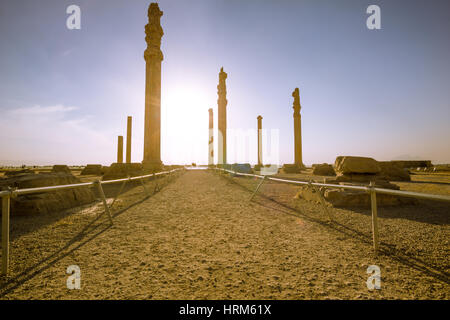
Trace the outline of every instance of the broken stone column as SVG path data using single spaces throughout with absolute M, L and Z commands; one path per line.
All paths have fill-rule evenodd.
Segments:
M 117 155 L 117 163 L 123 163 L 123 136 L 118 136 L 118 140 Z
M 258 134 L 258 166 L 261 167 L 262 165 L 262 117 L 260 114 L 257 118 Z
M 227 163 L 226 144 L 226 132 L 227 128 L 226 117 L 226 109 L 227 105 L 226 92 L 226 84 L 225 80 L 227 79 L 227 73 L 224 72 L 222 67 L 219 74 L 219 83 L 217 87 L 218 89 L 218 139 L 218 164 L 223 165 Z
M 164 33 L 160 23 L 160 19 L 163 13 L 159 8 L 157 3 L 151 3 L 148 10 L 148 23 L 145 28 L 147 48 L 144 53 L 144 58 L 146 62 L 146 76 L 145 99 L 144 151 L 143 166 L 146 171 L 160 171 L 162 167 L 160 152 L 160 147 L 161 107 L 161 64 L 163 59 L 163 55 L 160 47 L 161 43 L 161 39 Z
M 305 167 L 304 166 L 302 160 L 302 149 L 301 126 L 301 120 L 300 109 L 301 109 L 299 93 L 299 89 L 296 87 L 291 96 L 294 98 L 293 106 L 294 112 L 293 116 L 294 118 L 294 132 L 295 160 L 295 164 L 301 168 Z
M 208 165 L 210 166 L 214 165 L 214 155 L 213 132 L 213 109 L 211 108 L 208 110 L 209 114 L 209 140 L 208 144 L 209 148 L 208 159 Z
M 129 116 L 127 118 L 127 132 L 126 151 L 126 163 L 131 163 L 131 145 L 132 127 L 132 118 L 133 117 Z

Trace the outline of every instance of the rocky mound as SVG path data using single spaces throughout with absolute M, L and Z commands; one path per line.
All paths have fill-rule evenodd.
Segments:
M 327 183 L 345 185 L 367 186 L 372 182 L 375 187 L 389 189 L 398 190 L 399 187 L 389 182 L 388 178 L 392 178 L 395 174 L 397 178 L 400 174 L 396 169 L 397 167 L 391 164 L 383 165 L 371 158 L 348 156 L 338 156 L 335 161 L 336 179 L 328 180 Z M 364 191 L 352 191 L 335 188 L 323 188 L 321 191 L 325 200 L 337 207 L 370 207 L 370 197 L 368 193 Z M 417 202 L 416 199 L 381 194 L 377 194 L 377 204 L 380 206 L 386 206 L 404 204 L 412 204 Z M 316 190 L 308 186 L 301 186 L 295 198 L 302 198 L 307 200 L 320 201 Z
M 55 212 L 93 202 L 95 200 L 95 196 L 89 187 L 79 187 L 81 188 L 68 189 L 42 193 L 35 193 L 19 196 L 11 199 L 11 215 L 29 215 Z M 71 174 L 61 173 L 43 173 L 33 174 L 24 174 L 0 179 L 0 189 L 5 189 L 9 187 L 21 189 L 71 184 L 80 183 L 80 180 L 75 177 Z

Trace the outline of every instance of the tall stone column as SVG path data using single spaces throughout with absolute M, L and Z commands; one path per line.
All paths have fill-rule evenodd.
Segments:
M 162 166 L 160 151 L 160 145 L 161 139 L 160 135 L 161 127 L 161 64 L 163 59 L 163 55 L 160 47 L 161 43 L 161 39 L 164 34 L 160 23 L 160 19 L 163 13 L 159 8 L 157 3 L 151 3 L 148 10 L 148 23 L 145 28 L 147 48 L 144 53 L 144 58 L 146 62 L 146 75 L 145 98 L 144 152 L 143 165 L 144 169 L 152 171 L 156 171 L 161 170 Z
M 208 145 L 209 149 L 208 158 L 208 165 L 212 166 L 214 163 L 214 152 L 213 133 L 213 109 L 211 108 L 207 111 L 209 111 L 209 140 Z
M 227 164 L 226 132 L 227 128 L 226 113 L 227 102 L 226 95 L 226 84 L 225 80 L 227 79 L 227 73 L 224 72 L 222 67 L 219 74 L 219 83 L 217 87 L 218 89 L 218 164 Z
M 261 166 L 262 164 L 262 119 L 263 119 L 261 115 L 260 114 L 257 118 L 258 134 L 258 165 Z
M 118 136 L 118 140 L 117 155 L 117 163 L 123 163 L 123 136 Z
M 131 146 L 132 128 L 132 118 L 133 117 L 129 116 L 127 118 L 127 132 L 126 151 L 126 163 L 131 163 Z
M 301 120 L 300 109 L 301 109 L 299 93 L 299 89 L 296 87 L 291 96 L 294 98 L 293 106 L 294 112 L 293 116 L 294 118 L 294 134 L 295 156 L 295 164 L 301 168 L 305 167 L 304 166 L 302 160 L 302 149 L 301 126 Z

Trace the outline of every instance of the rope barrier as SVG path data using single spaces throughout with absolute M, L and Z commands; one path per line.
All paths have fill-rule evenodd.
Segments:
M 92 186 L 96 188 L 99 194 L 107 215 L 112 226 L 113 222 L 111 211 L 112 206 L 122 192 L 125 185 L 128 181 L 140 180 L 144 189 L 148 196 L 150 195 L 143 181 L 143 179 L 172 173 L 184 169 L 182 168 L 172 169 L 172 170 L 145 175 L 104 181 L 97 180 L 93 182 L 54 186 L 32 188 L 16 189 L 8 188 L 8 190 L 0 191 L 0 196 L 2 200 L 2 261 L 1 274 L 6 275 L 8 274 L 9 262 L 10 227 L 10 199 L 22 195 L 34 193 L 52 192 L 53 191 L 69 189 Z M 108 206 L 102 185 L 112 184 L 122 182 L 122 185 L 118 193 L 112 202 L 110 206 Z M 158 192 L 160 188 L 158 184 Z

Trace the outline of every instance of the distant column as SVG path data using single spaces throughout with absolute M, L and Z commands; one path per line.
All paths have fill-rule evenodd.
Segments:
M 227 148 L 226 143 L 226 132 L 227 128 L 226 113 L 227 102 L 226 95 L 226 84 L 225 80 L 227 79 L 227 73 L 224 72 L 222 67 L 219 74 L 219 83 L 217 87 L 218 89 L 218 139 L 218 164 L 227 164 L 227 156 L 226 152 Z
M 262 164 L 262 119 L 263 119 L 261 115 L 260 114 L 257 118 L 258 134 L 258 165 L 261 166 Z
M 211 108 L 207 111 L 209 111 L 209 144 L 208 142 L 209 147 L 208 160 L 208 165 L 213 165 L 214 163 L 214 153 L 213 134 L 213 109 Z
M 129 116 L 127 118 L 127 132 L 126 151 L 126 163 L 131 163 L 131 146 L 132 128 L 132 118 L 133 117 Z
M 295 88 L 294 92 L 293 90 L 292 96 L 294 99 L 293 105 L 294 113 L 293 115 L 294 119 L 294 134 L 295 156 L 295 164 L 299 166 L 300 167 L 304 167 L 302 160 L 302 149 L 301 126 L 301 118 L 300 111 L 301 107 L 300 103 L 299 90 L 298 88 Z
M 123 136 L 118 136 L 118 140 L 117 155 L 117 163 L 123 163 Z
M 160 144 L 161 140 L 160 136 L 161 120 L 161 64 L 163 59 L 163 55 L 160 47 L 161 43 L 161 39 L 164 33 L 160 23 L 160 19 L 163 13 L 159 8 L 157 3 L 151 3 L 148 9 L 148 23 L 145 28 L 147 48 L 144 53 L 144 57 L 146 64 L 145 102 L 145 115 L 144 138 L 144 148 L 143 167 L 151 171 L 157 171 L 161 169 L 162 165 L 160 153 Z

